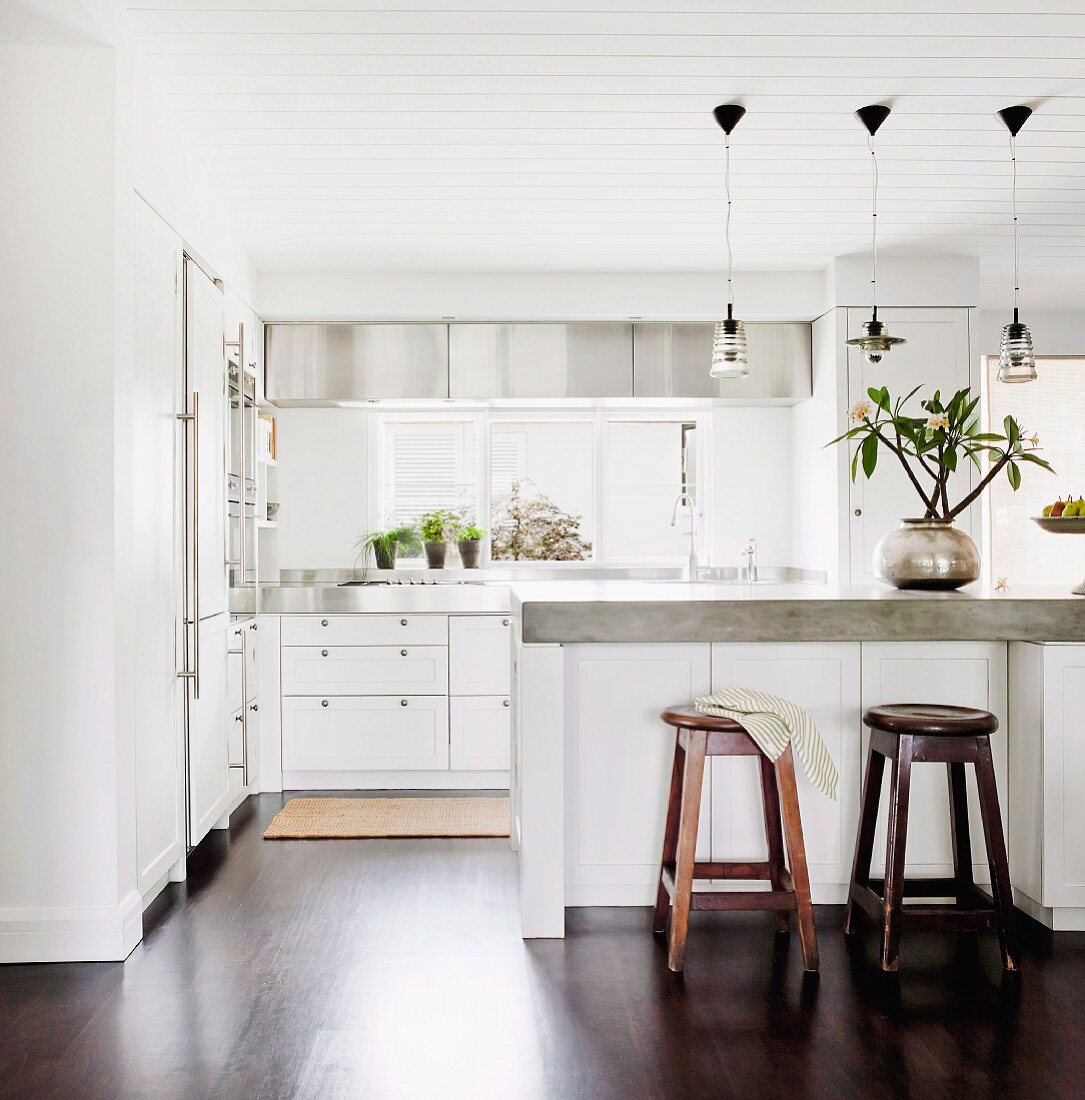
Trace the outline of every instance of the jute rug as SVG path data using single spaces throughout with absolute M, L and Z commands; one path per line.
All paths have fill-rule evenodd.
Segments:
M 264 835 L 265 839 L 421 838 L 426 837 L 509 837 L 509 798 L 481 797 L 336 798 L 293 798 L 275 817 Z

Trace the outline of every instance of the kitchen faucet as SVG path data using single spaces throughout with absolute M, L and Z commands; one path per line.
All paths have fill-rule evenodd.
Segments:
M 746 548 L 741 552 L 741 556 L 744 560 L 742 571 L 743 580 L 748 583 L 754 583 L 758 580 L 757 557 L 757 548 L 756 539 L 750 538 L 749 542 Z
M 676 499 L 672 513 L 671 524 L 673 528 L 677 528 L 679 509 L 683 507 L 688 509 L 690 522 L 689 537 L 689 548 L 686 579 L 691 582 L 696 580 L 697 572 L 696 525 L 696 503 L 694 498 L 684 487 Z

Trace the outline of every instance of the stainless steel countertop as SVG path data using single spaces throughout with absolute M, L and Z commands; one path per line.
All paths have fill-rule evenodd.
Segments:
M 1024 589 L 1005 593 L 946 593 L 902 592 L 882 587 L 833 587 L 813 585 L 746 585 L 619 581 L 544 583 L 512 582 L 512 613 L 522 618 L 522 639 L 527 643 L 654 642 L 1019 640 L 1045 642 L 1085 642 L 1085 599 L 1061 588 Z

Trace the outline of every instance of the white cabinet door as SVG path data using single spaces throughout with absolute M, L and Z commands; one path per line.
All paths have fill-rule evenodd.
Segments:
M 189 517 L 189 530 L 195 533 L 198 549 L 198 617 L 207 618 L 227 610 L 226 527 L 226 417 L 223 298 L 221 290 L 193 261 L 186 261 L 186 289 L 185 360 L 188 390 L 198 397 L 198 424 L 195 428 L 195 461 L 189 461 L 189 502 L 195 505 Z M 187 412 L 195 412 L 196 404 L 191 399 Z
M 180 530 L 180 426 L 174 416 L 182 407 L 182 329 L 181 300 L 182 242 L 145 203 L 135 200 L 134 334 L 136 370 L 132 376 L 132 596 L 136 607 L 133 672 L 136 787 L 138 888 L 146 903 L 173 864 L 185 854 L 184 759 L 184 682 L 178 678 L 178 640 L 176 625 L 183 581 Z
M 373 697 L 330 697 L 326 698 L 290 697 L 282 699 L 282 747 L 284 771 L 367 770 L 388 771 L 448 769 L 448 711 L 446 701 L 440 698 L 418 696 L 401 698 Z
M 240 708 L 231 714 L 228 725 L 229 743 L 229 763 L 231 767 L 244 767 L 245 761 L 245 745 L 246 733 L 245 728 L 246 712 L 244 708 Z
M 450 698 L 450 766 L 452 770 L 487 770 L 508 771 L 510 762 L 510 701 L 508 697 L 467 696 Z
M 283 647 L 282 652 L 282 695 L 446 695 L 448 684 L 448 649 L 441 646 L 378 646 L 356 647 L 341 646 L 328 648 L 306 647 Z
M 861 722 L 860 707 L 860 647 L 858 643 L 715 644 L 712 649 L 712 689 L 745 688 L 777 695 L 805 708 L 820 731 L 840 774 L 838 798 L 834 803 L 809 783 L 797 759 L 796 770 L 804 837 L 812 883 L 837 884 L 849 882 L 859 802 Z M 751 758 L 716 758 L 712 760 L 712 859 L 722 861 L 766 860 L 767 856 L 758 760 Z
M 199 699 L 193 698 L 193 688 L 189 688 L 188 767 L 189 796 L 189 845 L 196 846 L 226 810 L 229 799 L 229 715 L 227 697 L 227 649 L 228 615 L 222 614 L 200 624 L 199 663 Z
M 254 622 L 248 626 L 243 634 L 243 641 L 245 665 L 245 691 L 247 700 L 255 699 L 257 695 L 257 627 Z
M 863 643 L 862 685 L 863 707 L 897 703 L 927 703 L 966 706 L 989 710 L 999 718 L 1000 729 L 990 738 L 1002 815 L 1005 821 L 1009 791 L 1007 777 L 1007 648 L 1005 643 L 962 642 L 906 643 Z M 944 876 L 953 872 L 946 764 L 918 763 L 913 766 L 908 827 L 906 873 L 921 876 Z M 973 768 L 966 768 L 974 869 L 978 881 L 989 881 Z M 885 865 L 885 827 L 889 797 L 890 765 L 886 764 L 872 867 L 873 874 L 880 877 Z M 870 731 L 863 729 L 864 768 Z
M 944 398 L 969 385 L 969 311 L 964 308 L 903 308 L 878 311 L 893 335 L 904 337 L 907 342 L 894 348 L 877 366 L 866 363 L 857 349 L 848 348 L 849 405 L 865 399 L 869 388 L 887 386 L 894 397 L 903 397 L 917 385 L 923 388 L 909 404 L 912 415 L 920 415 L 919 398 L 929 396 L 938 388 Z M 882 535 L 897 527 L 901 518 L 923 515 L 921 500 L 897 460 L 883 449 L 872 480 L 868 482 L 861 473 L 850 490 L 850 533 L 851 579 L 853 584 L 873 583 L 872 550 Z M 958 500 L 971 483 L 971 463 L 962 461 L 956 484 L 951 484 L 951 497 Z M 848 336 L 859 336 L 861 323 L 870 318 L 867 309 L 848 309 Z M 965 513 L 957 523 L 972 534 L 972 517 Z
M 660 721 L 660 711 L 707 693 L 710 686 L 710 646 L 706 644 L 574 645 L 565 647 L 566 687 L 566 829 L 565 833 L 567 904 L 648 904 L 654 899 L 662 850 L 663 830 L 675 743 L 675 731 Z M 707 859 L 710 848 L 710 781 L 707 767 L 698 838 L 698 858 Z
M 475 696 L 505 696 L 510 690 L 510 620 L 507 616 L 452 616 L 449 621 L 450 690 L 452 695 Z

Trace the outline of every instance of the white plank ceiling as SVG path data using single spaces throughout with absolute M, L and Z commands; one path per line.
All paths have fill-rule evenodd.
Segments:
M 264 270 L 719 270 L 723 263 L 723 141 L 710 113 L 717 103 L 739 101 L 749 110 L 732 144 L 736 266 L 747 269 L 810 269 L 869 246 L 869 155 L 853 109 L 874 101 L 894 107 L 878 139 L 881 180 L 880 238 L 887 251 L 978 254 L 986 280 L 1000 281 L 1010 270 L 1008 138 L 994 112 L 1013 103 L 1028 103 L 1037 111 L 1017 142 L 1023 271 L 1041 282 L 1085 278 L 1085 5 L 1079 0 L 955 0 L 823 0 L 681 0 L 679 12 L 656 0 L 382 0 L 199 0 L 128 0 L 135 27 L 169 98 L 226 200 L 258 267 Z

